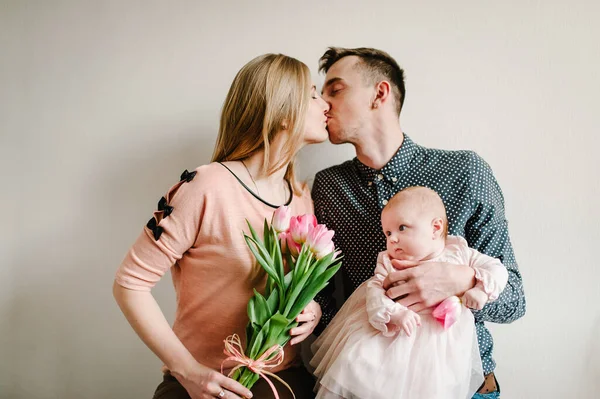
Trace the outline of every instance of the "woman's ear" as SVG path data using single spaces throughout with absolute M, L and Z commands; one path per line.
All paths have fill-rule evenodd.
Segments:
M 442 218 L 434 218 L 432 221 L 432 239 L 437 239 L 441 237 L 443 233 L 444 229 L 444 222 Z

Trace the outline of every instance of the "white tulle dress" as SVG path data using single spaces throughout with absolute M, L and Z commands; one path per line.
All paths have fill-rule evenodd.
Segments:
M 421 326 L 409 337 L 403 332 L 390 331 L 387 325 L 393 312 L 404 307 L 388 298 L 381 284 L 388 273 L 394 270 L 386 251 L 379 254 L 375 276 L 363 283 L 350 297 L 326 329 L 312 346 L 313 357 L 310 363 L 318 380 L 316 388 L 318 399 L 470 399 L 483 382 L 482 368 L 472 312 L 465 308 L 455 323 L 447 330 L 429 314 L 421 314 Z M 507 276 L 506 268 L 497 260 L 469 248 L 463 237 L 449 236 L 443 253 L 432 261 L 469 265 L 474 268 L 476 278 L 491 300 L 495 300 L 506 284 Z

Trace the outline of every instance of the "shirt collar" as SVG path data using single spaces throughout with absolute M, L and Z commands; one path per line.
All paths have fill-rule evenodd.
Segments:
M 364 183 L 372 182 L 377 179 L 381 180 L 385 179 L 395 183 L 404 172 L 408 169 L 413 156 L 417 149 L 417 145 L 404 133 L 404 138 L 401 146 L 392 158 L 379 170 L 373 169 L 359 161 L 358 158 L 354 158 L 354 162 L 359 172 L 360 176 Z

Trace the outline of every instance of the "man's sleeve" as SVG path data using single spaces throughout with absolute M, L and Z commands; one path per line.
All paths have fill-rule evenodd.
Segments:
M 473 152 L 469 163 L 471 168 L 469 187 L 471 195 L 473 213 L 467 222 L 465 229 L 465 237 L 470 247 L 475 249 L 482 253 L 499 259 L 508 270 L 508 283 L 496 301 L 487 304 L 482 310 L 474 312 L 475 320 L 499 323 L 510 323 L 525 315 L 526 303 L 522 280 L 510 240 L 505 212 L 503 195 L 489 165 L 480 157 Z

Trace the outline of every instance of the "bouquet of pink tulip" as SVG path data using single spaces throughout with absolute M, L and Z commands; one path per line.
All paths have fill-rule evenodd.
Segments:
M 248 309 L 249 322 L 246 328 L 246 349 L 244 355 L 239 337 L 231 336 L 225 340 L 227 360 L 239 363 L 228 375 L 250 389 L 260 377 L 265 378 L 278 398 L 274 386 L 266 376 L 278 377 L 264 369 L 275 367 L 283 361 L 283 347 L 291 339 L 289 331 L 298 324 L 295 320 L 302 311 L 327 284 L 342 265 L 332 242 L 334 231 L 327 229 L 325 225 L 318 225 L 314 215 L 291 216 L 291 210 L 283 205 L 275 211 L 270 226 L 265 219 L 263 239 L 261 240 L 249 222 L 250 235 L 243 234 L 247 244 L 256 259 L 267 275 L 266 289 L 263 295 L 254 289 L 254 296 L 249 300 Z

